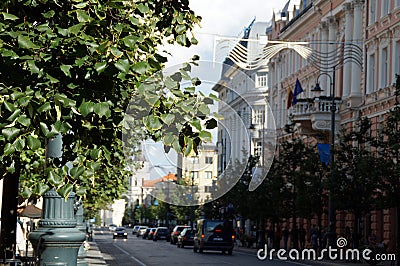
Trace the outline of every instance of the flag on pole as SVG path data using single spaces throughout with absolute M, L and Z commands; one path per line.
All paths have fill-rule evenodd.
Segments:
M 298 95 L 303 92 L 303 90 L 299 80 L 297 78 L 296 82 L 294 92 L 292 103 L 292 105 L 295 105 L 297 102 L 297 95 Z
M 330 144 L 317 144 L 319 156 L 320 156 L 320 161 L 326 165 L 329 165 L 330 157 Z
M 293 93 L 291 89 L 289 88 L 288 92 L 287 105 L 287 109 L 289 109 L 292 105 L 293 97 Z

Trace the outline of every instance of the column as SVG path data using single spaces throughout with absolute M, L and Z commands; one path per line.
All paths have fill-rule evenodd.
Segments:
M 353 1 L 354 9 L 354 20 L 353 37 L 353 41 L 358 47 L 362 47 L 361 46 L 363 27 L 362 19 L 363 15 L 362 12 L 363 4 L 364 0 L 355 0 Z M 353 97 L 361 97 L 361 66 L 357 63 L 352 61 L 352 70 L 351 68 L 352 73 L 351 88 L 350 96 Z M 360 61 L 361 61 L 361 63 L 363 58 L 361 56 Z
M 324 55 L 322 59 L 325 60 L 327 59 L 326 55 L 328 50 L 328 24 L 326 21 L 322 21 L 320 25 L 320 31 L 321 41 L 319 49 L 321 54 Z M 323 90 L 320 94 L 324 96 L 329 95 L 329 82 L 327 82 L 328 78 L 324 75 L 322 76 L 321 76 L 319 80 L 320 86 Z
M 345 16 L 345 55 L 347 55 L 351 56 L 350 52 L 352 48 L 348 43 L 352 41 L 353 33 L 353 9 L 352 4 L 348 2 L 344 4 Z M 343 68 L 343 97 L 347 97 L 350 93 L 351 81 L 352 70 L 352 66 L 351 62 L 348 62 L 344 64 Z
M 328 18 L 329 22 L 329 40 L 330 44 L 328 46 L 328 51 L 329 71 L 328 73 L 332 79 L 333 75 L 332 70 L 334 66 L 333 60 L 334 62 L 336 57 L 336 56 L 339 52 L 337 48 L 336 38 L 337 28 L 337 21 L 335 16 L 332 16 Z M 330 88 L 330 84 L 328 82 L 327 92 Z M 332 88 L 335 92 L 336 88 Z M 330 96 L 330 92 L 326 95 Z M 335 96 L 337 96 L 337 93 L 334 93 Z M 333 79 L 332 81 L 334 83 L 335 83 Z

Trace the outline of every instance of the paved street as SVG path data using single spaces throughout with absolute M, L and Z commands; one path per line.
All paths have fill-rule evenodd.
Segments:
M 95 241 L 107 265 L 137 265 L 141 266 L 148 265 L 162 265 L 166 266 L 173 265 L 236 265 L 240 266 L 265 265 L 310 265 L 314 266 L 321 265 L 331 265 L 333 266 L 346 265 L 356 266 L 368 264 L 356 263 L 350 263 L 327 261 L 290 261 L 268 260 L 262 261 L 257 258 L 255 249 L 235 248 L 232 256 L 223 254 L 216 251 L 206 251 L 202 254 L 198 253 L 194 253 L 192 247 L 179 248 L 163 240 L 155 242 L 151 240 L 145 240 L 132 235 L 129 229 L 129 235 L 127 240 L 123 239 L 112 239 L 112 233 L 107 230 L 96 230 Z

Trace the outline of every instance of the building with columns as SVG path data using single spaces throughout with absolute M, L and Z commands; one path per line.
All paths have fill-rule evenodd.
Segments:
M 297 42 L 303 41 L 312 52 L 311 57 L 305 58 L 292 49 L 284 49 L 271 58 L 268 64 L 270 85 L 269 100 L 276 122 L 278 139 L 283 140 L 293 137 L 284 129 L 287 124 L 294 124 L 297 131 L 297 136 L 304 136 L 308 142 L 329 142 L 332 118 L 331 114 L 332 96 L 335 96 L 336 110 L 335 117 L 335 134 L 345 128 L 354 128 L 360 117 L 368 117 L 372 123 L 372 131 L 377 132 L 381 129 L 387 113 L 393 106 L 395 101 L 394 89 L 395 75 L 400 73 L 400 0 L 313 0 L 293 1 L 289 0 L 281 12 L 273 16 L 271 27 L 268 31 L 269 40 L 276 40 Z M 367 239 L 369 232 L 374 232 L 379 242 L 383 241 L 388 245 L 390 250 L 394 250 L 396 217 L 394 208 L 384 210 L 373 210 L 363 215 L 359 222 L 363 239 Z M 354 214 L 350 211 L 336 211 L 336 226 L 338 235 L 344 234 L 344 227 L 354 225 Z M 294 90 L 294 84 L 298 78 L 304 91 L 297 96 L 297 104 L 290 106 L 288 96 L 289 90 Z M 323 90 L 320 96 L 312 91 L 315 87 L 317 82 Z M 323 216 L 325 227 L 328 218 Z

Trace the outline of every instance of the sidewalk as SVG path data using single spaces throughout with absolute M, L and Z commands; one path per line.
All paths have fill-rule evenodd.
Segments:
M 97 242 L 91 241 L 93 242 L 89 242 L 90 246 L 90 248 L 87 252 L 87 255 L 85 260 L 87 261 L 89 265 L 107 265 L 102 253 L 100 251 L 96 243 Z

